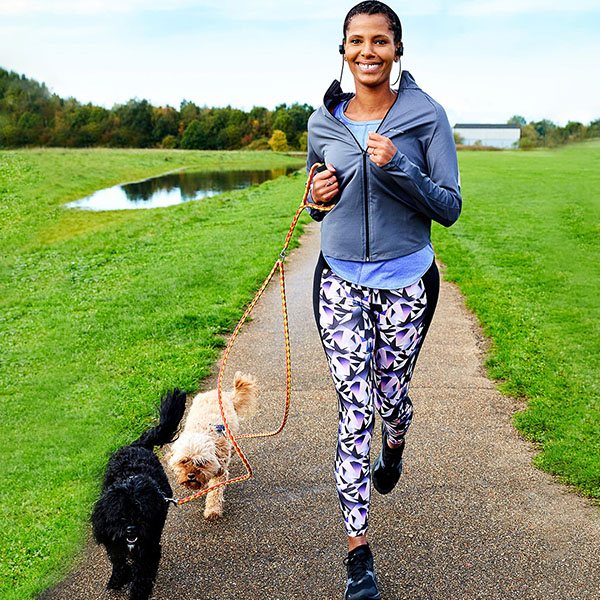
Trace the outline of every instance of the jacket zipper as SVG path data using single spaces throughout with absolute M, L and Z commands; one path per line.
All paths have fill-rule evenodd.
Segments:
M 360 144 L 352 132 L 345 123 L 337 119 L 326 109 L 327 114 L 338 123 L 344 126 L 354 140 L 362 154 L 363 162 L 363 196 L 365 211 L 365 223 L 366 245 L 366 262 L 370 262 L 370 247 L 369 224 L 368 190 L 367 179 L 367 152 Z M 396 98 L 382 119 L 376 131 L 377 134 L 392 108 L 398 100 L 400 93 L 399 89 Z
M 368 193 L 367 176 L 367 153 L 363 150 L 363 189 L 364 195 L 365 217 L 366 248 L 366 262 L 370 262 L 370 250 L 369 227 Z

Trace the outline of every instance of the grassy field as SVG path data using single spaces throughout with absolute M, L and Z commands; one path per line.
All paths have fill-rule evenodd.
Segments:
M 436 252 L 447 265 L 447 278 L 457 282 L 470 307 L 478 316 L 492 342 L 488 364 L 490 376 L 501 381 L 503 391 L 527 401 L 527 409 L 515 415 L 515 423 L 524 434 L 539 443 L 541 452 L 534 460 L 538 466 L 557 475 L 589 497 L 600 499 L 600 396 L 599 392 L 600 318 L 600 141 L 568 147 L 556 151 L 464 152 L 459 155 L 463 183 L 464 211 L 456 225 L 446 231 L 437 226 L 434 236 Z
M 61 205 L 118 182 L 131 181 L 186 165 L 201 168 L 268 168 L 302 163 L 302 159 L 269 153 L 211 153 L 171 151 L 45 150 L 0 152 L 0 433 L 3 442 L 0 472 L 0 598 L 14 600 L 30 597 L 65 573 L 85 538 L 87 520 L 108 451 L 126 442 L 154 418 L 154 402 L 170 386 L 193 390 L 210 370 L 223 344 L 221 335 L 232 327 L 275 259 L 303 190 L 304 175 L 283 178 L 259 187 L 164 209 L 94 213 L 65 210 Z M 488 363 L 491 375 L 502 381 L 502 389 L 529 402 L 515 418 L 518 427 L 541 446 L 536 462 L 589 496 L 600 499 L 600 401 L 598 391 L 599 322 L 600 142 L 553 151 L 459 152 L 465 207 L 460 220 L 450 229 L 434 226 L 434 245 L 447 267 L 447 277 L 457 282 L 492 339 Z
M 64 573 L 85 538 L 86 524 L 109 450 L 129 441 L 155 417 L 154 405 L 167 388 L 197 389 L 200 379 L 209 373 L 223 343 L 221 334 L 231 329 L 279 253 L 292 216 L 301 199 L 305 179 L 302 174 L 266 183 L 262 186 L 163 209 L 95 213 L 63 209 L 62 204 L 119 182 L 131 181 L 184 166 L 205 169 L 249 168 L 261 169 L 304 164 L 302 159 L 272 153 L 84 150 L 80 151 L 47 150 L 0 153 L 0 435 L 2 450 L 0 472 L 0 598 L 21 600 L 32 596 Z

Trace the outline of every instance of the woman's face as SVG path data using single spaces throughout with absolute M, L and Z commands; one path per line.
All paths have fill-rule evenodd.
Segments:
M 370 15 L 360 14 L 354 16 L 348 24 L 344 46 L 345 50 L 345 56 L 356 83 L 371 87 L 376 87 L 383 84 L 389 85 L 390 74 L 396 54 L 396 46 L 394 42 L 394 36 L 386 16 L 381 14 Z

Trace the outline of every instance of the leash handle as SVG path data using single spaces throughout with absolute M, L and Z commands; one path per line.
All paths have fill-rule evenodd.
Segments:
M 236 439 L 242 439 L 274 436 L 282 431 L 288 419 L 290 405 L 291 387 L 291 367 L 289 329 L 285 288 L 284 263 L 286 252 L 294 230 L 302 211 L 309 207 L 322 211 L 330 211 L 335 205 L 327 206 L 307 202 L 308 197 L 314 176 L 320 167 L 327 168 L 321 163 L 315 163 L 311 168 L 308 176 L 302 201 L 296 212 L 279 256 L 270 272 L 244 313 L 233 332 L 224 353 L 218 377 L 217 391 L 219 407 L 226 435 L 246 468 L 246 474 L 221 482 L 190 496 L 172 501 L 177 505 L 183 504 L 205 495 L 219 487 L 246 480 L 250 478 L 253 472 L 250 463 L 237 443 Z M 228 356 L 232 346 L 243 324 L 270 282 L 277 268 L 279 270 L 282 313 L 284 330 L 286 363 L 286 396 L 281 425 L 274 431 L 263 433 L 251 433 L 234 436 L 229 427 L 223 406 L 222 395 L 222 381 Z
M 307 202 L 308 197 L 312 184 L 312 180 L 315 174 L 323 171 L 327 169 L 326 165 L 322 163 L 315 163 L 311 168 L 307 181 L 305 192 L 302 203 L 303 207 L 309 207 L 323 212 L 327 212 L 331 210 L 335 207 L 335 204 L 330 204 L 326 205 L 314 203 Z

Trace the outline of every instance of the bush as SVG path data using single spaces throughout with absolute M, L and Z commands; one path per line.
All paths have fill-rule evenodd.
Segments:
M 266 138 L 259 138 L 252 141 L 248 146 L 249 149 L 254 150 L 268 150 L 270 147 L 268 138 L 264 137 Z
M 521 137 L 519 141 L 519 148 L 524 149 L 529 149 L 534 148 L 541 145 L 541 137 L 532 124 L 521 127 Z
M 177 143 L 177 142 L 176 138 L 172 135 L 168 134 L 162 140 L 160 146 L 164 149 L 172 149 L 176 147 Z
M 307 139 L 308 135 L 306 131 L 305 130 L 298 138 L 298 145 L 300 150 L 303 151 L 307 151 Z
M 278 152 L 284 152 L 289 149 L 286 135 L 283 131 L 279 130 L 274 130 L 272 136 L 268 142 L 268 144 L 273 151 Z
M 0 131 L 0 147 L 9 148 L 16 147 L 25 144 L 24 136 L 19 128 L 11 124 L 4 126 Z

